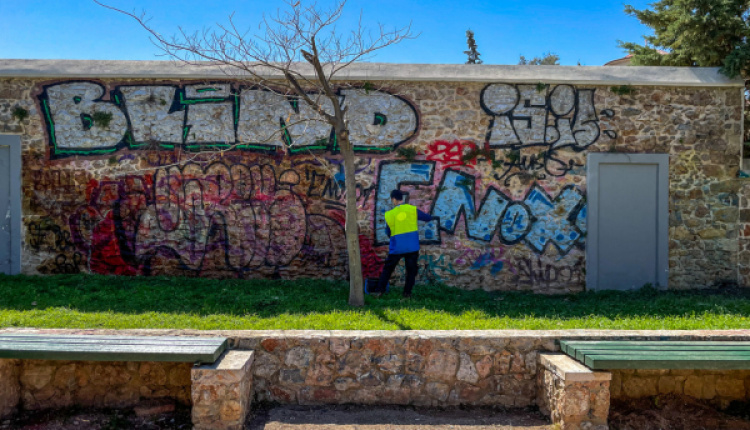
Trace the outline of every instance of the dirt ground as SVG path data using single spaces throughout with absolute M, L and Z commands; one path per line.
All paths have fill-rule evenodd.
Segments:
M 0 429 L 27 430 L 117 430 L 121 429 L 146 430 L 174 430 L 191 429 L 192 425 L 189 408 L 179 408 L 172 412 L 145 418 L 138 418 L 132 410 L 87 410 L 71 409 L 52 411 L 40 411 L 22 412 L 12 419 L 0 422 Z
M 487 430 L 552 430 L 557 428 L 549 424 L 549 420 L 538 412 L 530 409 L 512 410 L 468 408 L 437 409 L 406 407 L 324 406 L 317 407 L 264 405 L 257 407 L 248 421 L 247 430 Z M 724 412 L 692 399 L 678 396 L 664 396 L 625 402 L 613 401 L 609 421 L 611 430 L 750 430 L 750 403 L 734 403 Z M 174 412 L 140 419 L 131 411 L 99 410 L 70 410 L 22 413 L 13 419 L 0 422 L 0 429 L 39 430 L 109 430 L 124 429 L 147 430 L 186 430 L 192 428 L 189 409 L 179 408 Z
M 399 407 L 335 406 L 327 407 L 278 406 L 258 408 L 248 422 L 247 430 L 450 430 L 508 430 L 512 429 L 535 430 L 549 430 L 553 428 L 545 418 L 537 412 L 528 410 L 449 409 L 445 410 Z M 84 411 L 70 410 L 62 411 L 24 413 L 11 420 L 0 422 L 0 429 L 37 430 L 106 430 L 125 429 L 148 430 L 175 430 L 192 428 L 188 409 L 149 418 L 138 418 L 132 412 L 120 411 Z
M 673 395 L 666 395 L 657 397 L 626 401 L 612 401 L 610 410 L 609 423 L 611 430 L 750 430 L 750 402 L 733 402 L 726 411 L 720 411 L 713 407 L 689 397 Z
M 351 406 L 323 407 L 300 407 L 286 406 L 272 409 L 258 413 L 249 426 L 248 430 L 428 430 L 508 430 L 512 429 L 535 430 L 549 430 L 553 428 L 547 419 L 537 412 L 526 410 L 456 409 L 432 409 L 401 407 L 373 407 Z

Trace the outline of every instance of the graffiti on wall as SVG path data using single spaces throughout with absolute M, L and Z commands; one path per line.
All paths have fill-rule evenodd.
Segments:
M 83 254 L 90 270 L 95 273 L 111 273 L 123 275 L 150 274 L 155 260 L 174 262 L 178 269 L 192 272 L 223 271 L 241 274 L 264 268 L 273 272 L 294 262 L 345 271 L 346 264 L 343 227 L 337 216 L 330 213 L 310 213 L 301 196 L 291 189 L 300 183 L 299 174 L 293 170 L 278 171 L 270 164 L 251 165 L 216 162 L 203 167 L 195 163 L 160 169 L 150 175 L 128 175 L 117 179 L 93 180 L 88 189 L 88 203 L 69 217 L 72 244 Z
M 444 170 L 429 212 L 438 219 L 420 225 L 420 239 L 423 244 L 441 243 L 441 231 L 453 235 L 462 218 L 467 236 L 474 241 L 489 242 L 498 237 L 503 244 L 514 245 L 522 242 L 536 253 L 543 253 L 549 245 L 555 246 L 563 255 L 582 242 L 586 232 L 586 203 L 582 192 L 573 185 L 566 186 L 554 197 L 550 196 L 536 183 L 531 186 L 522 200 L 514 200 L 497 188 L 491 186 L 480 199 L 476 192 L 477 178 L 468 173 L 452 169 Z M 435 164 L 431 162 L 381 162 L 376 205 L 376 242 L 380 244 L 388 243 L 383 214 L 392 208 L 389 195 L 390 191 L 404 185 L 432 185 Z
M 594 104 L 594 89 L 579 89 L 571 85 L 560 85 L 552 86 L 543 84 L 531 85 L 491 84 L 483 89 L 480 101 L 482 108 L 491 118 L 486 137 L 487 148 L 504 150 L 505 157 L 499 164 L 495 179 L 505 181 L 506 186 L 514 175 L 530 174 L 537 179 L 544 179 L 548 176 L 562 176 L 575 169 L 583 167 L 583 162 L 562 156 L 563 151 L 581 152 L 599 140 L 602 135 L 612 140 L 618 135 L 612 130 L 602 130 L 600 118 Z M 604 109 L 599 113 L 606 118 L 613 118 L 614 112 L 610 109 Z
M 39 99 L 48 132 L 51 155 L 56 158 L 79 154 L 87 155 L 108 154 L 123 149 L 173 149 L 178 146 L 191 151 L 216 150 L 240 150 L 270 152 L 285 150 L 292 154 L 301 151 L 337 151 L 336 140 L 332 128 L 311 107 L 294 96 L 255 87 L 236 87 L 227 83 L 176 85 L 120 85 L 109 92 L 102 84 L 89 81 L 74 81 L 44 86 Z M 415 135 L 419 125 L 415 108 L 403 98 L 383 91 L 350 88 L 337 91 L 342 105 L 346 108 L 351 141 L 358 152 L 389 152 Z M 330 101 L 319 95 L 312 95 L 320 101 L 321 106 L 330 108 Z
M 96 81 L 67 81 L 38 88 L 40 111 L 48 132 L 50 155 L 62 167 L 33 177 L 35 196 L 28 204 L 38 217 L 27 225 L 28 245 L 37 252 L 53 255 L 39 270 L 51 273 L 93 272 L 126 275 L 166 273 L 205 274 L 220 276 L 276 276 L 281 272 L 334 277 L 346 277 L 344 172 L 333 131 L 304 103 L 294 97 L 269 90 L 224 82 L 106 86 Z M 420 127 L 417 102 L 379 90 L 340 89 L 337 93 L 348 110 L 349 131 L 356 150 L 357 206 L 363 212 L 360 236 L 365 277 L 378 276 L 388 240 L 383 214 L 391 208 L 390 190 L 404 188 L 408 199 L 433 216 L 433 222 L 420 222 L 420 243 L 426 248 L 419 261 L 421 282 L 451 282 L 466 272 L 511 280 L 520 286 L 539 287 L 583 281 L 581 264 L 571 266 L 585 245 L 587 205 L 582 181 L 567 181 L 566 175 L 583 176 L 585 150 L 600 140 L 616 138 L 615 132 L 607 129 L 614 112 L 594 106 L 594 90 L 568 86 L 488 84 L 474 103 L 491 121 L 477 124 L 486 138 L 482 143 L 460 138 L 420 143 L 416 138 Z M 110 165 L 132 160 L 149 169 L 113 176 L 64 167 L 72 155 L 109 157 Z M 418 144 L 416 156 L 408 157 L 393 149 L 411 140 Z M 203 157 L 206 150 L 221 150 L 222 157 Z M 176 149 L 196 152 L 183 161 Z M 61 186 L 68 201 L 54 197 Z
M 533 257 L 520 258 L 510 262 L 510 269 L 517 279 L 518 284 L 522 286 L 537 287 L 546 287 L 557 284 L 574 284 L 584 282 L 585 278 L 583 258 L 581 258 L 569 264 L 562 264 L 543 261 L 539 256 Z

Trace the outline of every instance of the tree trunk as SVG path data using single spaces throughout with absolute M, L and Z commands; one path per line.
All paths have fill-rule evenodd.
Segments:
M 345 226 L 348 257 L 350 290 L 349 299 L 349 305 L 354 306 L 364 306 L 364 291 L 359 239 L 359 231 L 357 219 L 356 181 L 355 177 L 354 152 L 348 136 L 348 130 L 344 130 L 338 134 L 340 149 L 344 162 L 346 201 L 346 226 Z

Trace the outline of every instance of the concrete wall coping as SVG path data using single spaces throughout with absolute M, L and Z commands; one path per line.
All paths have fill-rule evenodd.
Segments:
M 718 68 L 634 66 L 536 66 L 502 65 L 428 64 L 367 63 L 355 63 L 335 76 L 337 80 L 360 81 L 412 81 L 546 83 L 559 83 L 593 85 L 615 85 L 689 87 L 745 87 L 742 78 L 731 79 L 719 73 Z M 47 78 L 116 78 L 139 79 L 243 79 L 237 73 L 214 65 L 188 65 L 170 61 L 61 60 L 0 59 L 0 77 Z M 312 75 L 312 68 L 301 63 L 298 70 L 305 75 Z M 271 79 L 281 75 L 269 71 L 261 73 Z
M 608 381 L 612 379 L 612 374 L 608 372 L 593 371 L 584 365 L 564 354 L 548 353 L 543 353 L 539 355 L 539 361 L 541 365 L 552 372 L 566 382 Z
M 213 370 L 224 371 L 241 370 L 247 368 L 247 366 L 251 366 L 254 361 L 254 351 L 240 350 L 229 350 L 224 353 L 217 361 L 211 364 L 206 364 L 196 367 L 197 369 L 204 370 Z
M 123 330 L 105 329 L 59 329 L 8 328 L 0 330 L 0 334 L 20 333 L 106 335 L 155 336 L 219 336 L 231 338 L 268 338 L 272 337 L 287 338 L 321 338 L 326 337 L 349 338 L 402 338 L 411 337 L 434 338 L 458 338 L 463 337 L 472 338 L 532 339 L 547 340 L 563 339 L 574 340 L 595 340 L 599 339 L 618 340 L 717 340 L 750 341 L 750 330 L 433 330 L 370 331 L 318 330 L 224 330 L 160 329 L 127 329 Z

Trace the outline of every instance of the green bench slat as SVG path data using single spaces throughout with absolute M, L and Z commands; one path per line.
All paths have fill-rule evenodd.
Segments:
M 611 350 L 634 351 L 647 351 L 651 350 L 656 351 L 728 351 L 750 351 L 750 345 L 730 346 L 731 345 L 721 346 L 714 345 L 702 346 L 654 346 L 650 345 L 646 346 L 639 346 L 603 345 L 594 345 L 596 346 L 572 347 L 572 350 L 589 350 L 593 349 L 600 350 Z
M 177 338 L 165 339 L 157 337 L 126 338 L 112 337 L 105 338 L 84 336 L 74 337 L 36 337 L 4 336 L 0 335 L 0 343 L 4 342 L 25 343 L 45 343 L 68 344 L 101 344 L 124 345 L 163 345 L 167 344 L 171 345 L 190 346 L 219 346 L 224 343 L 225 339 L 221 338 L 216 338 L 207 340 L 198 338 Z
M 567 354 L 580 360 L 582 355 L 600 354 L 598 355 L 659 355 L 663 356 L 680 355 L 713 354 L 718 355 L 729 354 L 750 355 L 750 348 L 737 349 L 721 347 L 707 347 L 704 349 L 691 348 L 693 349 L 661 349 L 657 348 L 631 349 L 616 349 L 613 347 L 608 348 L 594 347 L 596 348 L 576 349 L 569 352 Z
M 673 347 L 692 347 L 719 346 L 750 346 L 750 342 L 742 341 L 733 342 L 729 341 L 720 342 L 716 341 L 697 342 L 687 341 L 566 341 L 562 340 L 560 344 L 562 348 L 587 348 L 603 346 L 615 346 L 623 348 L 630 347 L 636 348 L 643 346 L 655 346 L 672 348 Z
M 130 336 L 108 335 L 66 335 L 44 334 L 4 334 L 0 333 L 0 339 L 8 339 L 19 340 L 23 339 L 34 340 L 47 340 L 51 341 L 70 340 L 99 340 L 137 341 L 158 340 L 163 341 L 178 342 L 182 341 L 214 344 L 215 343 L 220 343 L 226 339 L 222 337 L 208 337 L 186 336 Z
M 58 338 L 54 336 L 27 338 L 19 336 L 0 336 L 0 358 L 21 359 L 105 361 L 153 361 L 214 363 L 227 348 L 228 340 L 224 338 L 214 338 L 209 341 L 205 338 L 200 342 L 195 343 L 196 338 L 183 337 L 163 338 L 154 336 L 125 338 L 114 336 L 101 336 L 95 337 L 84 336 L 65 336 Z
M 690 369 L 713 370 L 750 369 L 750 357 L 713 357 L 707 356 L 685 357 L 673 357 L 666 359 L 655 358 L 654 356 L 622 356 L 600 355 L 589 355 L 585 357 L 584 364 L 594 370 L 619 369 Z
M 750 349 L 750 342 L 706 342 L 702 343 L 698 342 L 662 342 L 658 341 L 644 342 L 618 342 L 614 341 L 602 342 L 580 342 L 560 341 L 562 351 L 571 355 L 575 355 L 576 351 L 583 349 L 608 349 L 615 348 L 619 349 L 676 351 L 683 350 L 741 350 Z
M 574 357 L 578 360 L 583 361 L 585 357 L 594 355 L 601 356 L 627 357 L 630 356 L 645 356 L 659 358 L 668 360 L 672 357 L 709 357 L 718 359 L 722 357 L 746 357 L 750 362 L 750 351 L 665 351 L 628 351 L 606 350 L 578 350 Z
M 712 344 L 718 345 L 729 344 L 750 344 L 750 341 L 734 341 L 730 340 L 716 341 L 692 341 L 670 340 L 590 340 L 560 340 L 560 343 L 571 344 L 599 345 L 602 344 L 629 344 L 638 345 L 661 344 L 695 345 Z
M 560 341 L 561 350 L 567 354 L 595 370 L 614 369 L 711 369 L 715 370 L 730 369 L 750 369 L 750 342 L 712 341 L 701 342 L 697 341 Z

